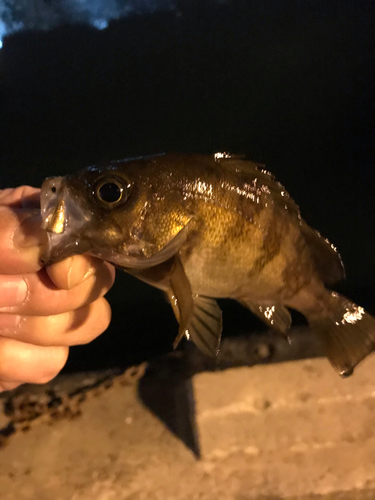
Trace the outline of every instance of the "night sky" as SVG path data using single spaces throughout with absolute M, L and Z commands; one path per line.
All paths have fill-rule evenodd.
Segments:
M 202 1 L 174 2 L 174 9 L 151 12 L 110 20 L 107 29 L 97 30 L 88 24 L 66 24 L 47 31 L 21 30 L 6 37 L 0 53 L 1 134 L 0 188 L 27 183 L 39 187 L 44 177 L 63 174 L 94 163 L 141 154 L 178 151 L 211 153 L 222 150 L 248 154 L 255 160 L 263 162 L 285 186 L 300 207 L 303 217 L 338 247 L 346 267 L 347 281 L 340 289 L 375 314 L 375 205 L 373 196 L 375 176 L 375 3 L 368 1 L 325 1 L 235 0 L 226 2 Z M 71 370 L 82 366 L 81 360 L 85 359 L 85 368 L 130 363 L 169 349 L 177 327 L 169 306 L 160 293 L 123 274 L 109 297 L 114 309 L 114 320 L 110 331 L 91 346 L 74 349 L 69 366 Z M 249 312 L 224 303 L 224 332 L 250 331 L 255 323 Z

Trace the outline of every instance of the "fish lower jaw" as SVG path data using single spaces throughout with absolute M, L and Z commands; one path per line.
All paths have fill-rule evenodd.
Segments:
M 65 233 L 54 233 L 48 232 L 48 243 L 40 258 L 40 263 L 43 265 L 49 265 L 63 260 L 74 255 L 83 253 L 86 251 L 79 237 L 74 237 Z

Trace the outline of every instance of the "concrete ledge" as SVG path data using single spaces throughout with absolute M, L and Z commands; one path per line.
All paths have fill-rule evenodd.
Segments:
M 375 481 L 375 357 L 360 366 L 354 376 L 348 379 L 340 379 L 324 359 L 319 359 L 243 369 L 229 370 L 218 379 L 214 374 L 203 374 L 197 377 L 194 382 L 197 405 L 197 417 L 200 434 L 202 454 L 207 461 L 221 461 L 239 454 L 247 455 L 249 464 L 247 478 L 243 478 L 241 490 L 252 490 L 258 494 L 301 497 L 309 493 L 327 494 L 333 491 L 347 491 L 357 488 L 363 488 Z
M 344 380 L 337 376 L 324 359 L 233 369 L 221 372 L 199 374 L 193 378 L 196 406 L 196 417 L 203 458 L 197 462 L 190 451 L 138 402 L 136 385 L 114 382 L 111 387 L 87 398 L 81 405 L 81 415 L 72 420 L 62 419 L 51 425 L 42 422 L 27 433 L 17 433 L 0 452 L 0 499 L 5 500 L 142 500 L 225 500 L 326 498 L 340 500 L 375 498 L 375 425 L 375 356 L 358 368 L 353 377 Z

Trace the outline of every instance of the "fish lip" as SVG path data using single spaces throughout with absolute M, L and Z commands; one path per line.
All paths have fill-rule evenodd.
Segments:
M 81 205 L 80 200 L 72 194 L 70 190 L 66 185 L 65 177 L 53 177 L 45 180 L 42 185 L 40 196 L 42 227 L 46 232 L 47 236 L 47 243 L 44 250 L 41 255 L 40 262 L 43 265 L 48 265 L 62 260 L 72 255 L 84 253 L 88 248 L 88 244 L 82 237 L 83 231 L 83 227 L 90 219 L 92 214 L 90 210 Z M 54 217 L 60 206 L 60 220 L 55 223 Z
M 49 231 L 49 221 L 59 203 L 63 200 L 64 194 L 64 188 L 63 177 L 55 177 L 53 178 L 47 178 L 43 183 L 41 189 L 40 197 L 40 201 L 42 221 L 42 228 Z
M 51 232 L 50 221 L 56 208 L 63 198 L 61 190 L 62 177 L 57 177 L 53 178 L 47 178 L 42 185 L 40 195 L 40 208 L 42 220 L 41 228 L 46 231 L 47 237 L 47 243 L 40 257 L 40 263 L 43 265 L 47 265 L 53 263 L 52 254 L 52 250 L 54 246 L 53 237 L 54 232 Z
M 52 242 L 52 237 L 54 233 L 47 232 L 47 242 L 45 246 L 43 251 L 40 256 L 39 261 L 42 266 L 47 266 L 59 261 L 60 260 L 56 254 L 53 257 L 53 249 L 56 245 Z

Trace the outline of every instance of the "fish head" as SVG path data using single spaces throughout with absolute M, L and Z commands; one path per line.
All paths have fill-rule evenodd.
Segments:
M 185 228 L 193 216 L 182 205 L 182 196 L 173 183 L 178 181 L 178 176 L 171 176 L 164 167 L 163 156 L 124 160 L 101 166 L 89 167 L 79 172 L 63 177 L 50 178 L 44 181 L 41 191 L 42 226 L 48 233 L 48 247 L 41 258 L 44 265 L 56 262 L 75 254 L 88 253 L 112 263 L 120 267 L 141 268 L 153 266 L 165 261 L 178 251 L 186 236 Z
M 131 220 L 134 215 L 131 205 L 128 210 L 126 206 L 130 198 L 133 182 L 117 168 L 109 167 L 90 167 L 78 173 L 61 177 L 48 178 L 43 183 L 41 191 L 41 202 L 42 226 L 48 233 L 48 246 L 42 257 L 42 263 L 49 264 L 59 261 L 76 254 L 87 253 L 113 261 L 113 256 L 120 247 L 129 246 L 129 230 L 132 226 Z

